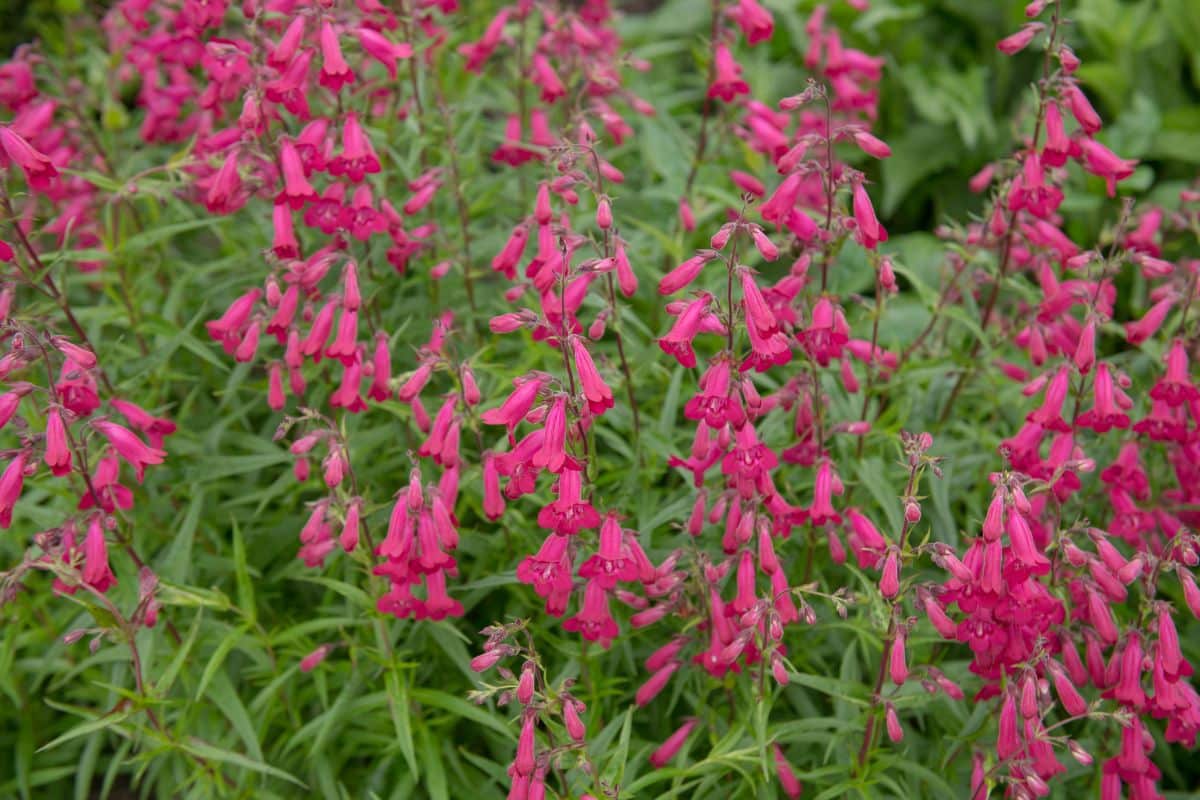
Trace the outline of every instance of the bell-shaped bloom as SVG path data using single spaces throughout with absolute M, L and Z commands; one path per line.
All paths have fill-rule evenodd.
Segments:
M 682 366 L 693 369 L 696 365 L 696 359 L 692 344 L 694 338 L 698 334 L 712 298 L 711 294 L 705 293 L 702 296 L 688 304 L 679 315 L 669 332 L 659 340 L 659 346 L 666 353 L 675 357 Z
M 1154 303 L 1141 319 L 1136 321 L 1125 324 L 1126 337 L 1130 344 L 1140 344 L 1148 339 L 1158 331 L 1178 299 L 1175 295 L 1171 294 Z
M 1099 433 L 1104 433 L 1113 428 L 1125 429 L 1130 426 L 1130 418 L 1116 405 L 1114 381 L 1108 363 L 1101 363 L 1097 368 L 1093 386 L 1094 402 L 1093 406 L 1079 415 L 1076 422 L 1079 426 L 1089 428 Z
M 998 42 L 996 48 L 1006 55 L 1012 56 L 1026 48 L 1037 34 L 1045 29 L 1045 24 L 1036 22 L 1025 24 L 1021 29 Z
M 798 173 L 789 174 L 772 194 L 760 207 L 760 212 L 764 220 L 782 225 L 794 208 L 804 184 L 804 177 Z
M 532 57 L 530 64 L 531 73 L 530 78 L 531 82 L 541 90 L 540 98 L 543 103 L 552 104 L 566 95 L 566 87 L 544 54 L 537 51 Z
M 789 800 L 797 800 L 802 796 L 803 786 L 795 774 L 791 764 L 787 761 L 782 748 L 777 743 L 772 745 L 776 773 L 784 793 Z
M 1150 396 L 1153 400 L 1160 401 L 1173 408 L 1200 400 L 1200 390 L 1193 384 L 1189 371 L 1189 364 L 1186 347 L 1182 340 L 1176 339 L 1167 353 L 1165 373 L 1150 390 Z
M 618 627 L 610 612 L 608 593 L 597 580 L 591 580 L 586 586 L 582 608 L 576 615 L 564 621 L 563 628 L 571 632 L 579 632 L 587 641 L 597 641 L 606 649 L 610 646 L 612 641 L 619 633 Z
M 1108 196 L 1115 196 L 1116 183 L 1129 177 L 1133 174 L 1138 162 L 1134 160 L 1121 159 L 1106 147 L 1093 139 L 1084 139 L 1081 144 L 1084 166 L 1087 171 L 1105 180 Z
M 63 421 L 61 411 L 55 407 L 48 412 L 45 436 L 45 449 L 44 458 L 45 462 L 55 476 L 61 476 L 70 472 L 72 467 L 72 455 L 68 442 L 66 427 Z
M 229 214 L 241 208 L 246 199 L 246 195 L 242 190 L 242 183 L 238 170 L 238 154 L 236 148 L 232 148 L 222 165 L 212 177 L 204 197 L 205 208 L 212 214 Z
M 90 522 L 83 546 L 84 560 L 82 571 L 82 578 L 85 583 L 101 592 L 105 592 L 117 582 L 109 564 L 106 542 L 100 515 L 94 515 Z
M 391 79 L 395 80 L 397 76 L 397 60 L 410 58 L 413 54 L 413 46 L 407 42 L 394 43 L 389 40 L 381 33 L 370 27 L 363 26 L 355 29 L 355 35 L 364 51 L 385 67 Z
M 516 426 L 525 418 L 533 404 L 543 384 L 541 378 L 531 377 L 526 377 L 519 380 L 514 390 L 500 407 L 483 412 L 480 417 L 483 422 L 490 425 L 504 425 L 508 428 L 510 439 Z
M 591 503 L 582 499 L 582 472 L 565 468 L 559 475 L 557 486 L 557 498 L 542 508 L 538 515 L 538 525 L 561 536 L 571 536 L 584 529 L 594 528 L 600 525 L 602 519 Z
M 662 295 L 670 295 L 687 287 L 698 277 L 705 264 L 712 260 L 713 254 L 709 251 L 703 251 L 688 259 L 666 274 L 659 283 L 658 292 Z
M 719 43 L 715 46 L 713 55 L 714 63 L 712 73 L 713 79 L 708 91 L 708 98 L 718 98 L 726 102 L 732 102 L 739 94 L 749 94 L 749 86 L 741 76 L 742 68 L 735 60 L 728 46 L 723 43 Z
M 330 175 L 343 176 L 356 183 L 363 180 L 366 175 L 380 172 L 380 162 L 355 113 L 349 113 L 343 126 L 343 151 L 330 161 L 328 168 Z
M 1090 136 L 1099 131 L 1102 125 L 1101 119 L 1082 90 L 1073 82 L 1068 84 L 1065 90 L 1067 103 L 1072 114 L 1084 132 Z
M 670 660 L 654 672 L 638 689 L 635 696 L 635 702 L 640 708 L 648 705 L 663 689 L 681 665 L 678 660 Z
M 598 415 L 613 407 L 614 401 L 611 390 L 601 377 L 585 345 L 580 337 L 571 337 L 571 344 L 575 360 L 576 369 L 579 375 L 582 390 L 587 401 L 591 413 Z
M 8 529 L 11 524 L 13 510 L 23 488 L 24 476 L 27 460 L 27 455 L 26 451 L 21 451 L 9 462 L 4 471 L 0 476 L 0 529 Z
M 338 37 L 330 21 L 326 20 L 322 26 L 319 38 L 322 61 L 322 66 L 319 79 L 321 85 L 336 93 L 344 86 L 355 81 L 355 75 L 344 58 Z
M 561 394 L 553 398 L 545 419 L 543 445 L 532 457 L 531 462 L 534 466 L 548 469 L 552 473 L 559 473 L 567 463 L 566 443 L 567 433 L 567 397 Z
M 0 125 L 0 165 L 16 164 L 22 170 L 31 189 L 43 191 L 49 188 L 52 181 L 58 177 L 58 171 L 49 157 L 37 150 L 10 125 Z
M 649 758 L 650 763 L 657 768 L 662 768 L 676 757 L 699 722 L 698 719 L 693 718 L 686 721 L 653 752 Z
M 286 137 L 281 140 L 279 153 L 280 165 L 284 185 L 276 199 L 276 203 L 289 205 L 293 210 L 302 208 L 306 203 L 316 201 L 319 196 L 308 181 L 303 164 L 292 140 Z
M 1051 101 L 1046 104 L 1044 123 L 1046 134 L 1046 141 L 1041 154 L 1041 162 L 1047 167 L 1059 167 L 1065 163 L 1072 150 L 1071 143 L 1065 132 L 1062 116 L 1058 103 Z
M 166 451 L 148 446 L 130 430 L 116 423 L 105 420 L 97 420 L 91 424 L 107 440 L 120 457 L 134 468 L 138 482 L 142 482 L 146 466 L 161 464 L 166 455 Z
M 772 14 L 756 0 L 738 0 L 737 4 L 730 7 L 726 13 L 732 18 L 742 31 L 751 46 L 771 39 L 774 29 L 774 20 Z
M 466 60 L 465 69 L 469 72 L 482 73 L 483 66 L 493 53 L 500 42 L 504 27 L 511 12 L 510 8 L 506 6 L 499 11 L 489 24 L 480 40 L 476 42 L 460 45 L 458 51 Z
M 1070 432 L 1070 426 L 1062 419 L 1061 412 L 1069 390 L 1069 372 L 1066 367 L 1062 367 L 1051 377 L 1047 385 L 1042 405 L 1036 410 L 1027 414 L 1027 421 L 1038 424 L 1044 429 L 1061 432 Z
M 859 244 L 868 249 L 875 249 L 879 242 L 886 242 L 888 238 L 887 230 L 878 222 L 872 203 L 861 182 L 855 182 L 853 190 L 853 200 L 852 205 L 855 224 L 855 237 Z
M 638 577 L 637 566 L 631 554 L 626 547 L 624 532 L 615 513 L 609 512 L 605 517 L 600 534 L 599 551 L 582 564 L 579 569 L 579 576 L 600 584 L 606 590 L 614 589 L 618 581 L 635 581 Z

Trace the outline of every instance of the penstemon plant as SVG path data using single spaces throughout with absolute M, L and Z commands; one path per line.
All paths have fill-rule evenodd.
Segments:
M 1122 75 L 1138 47 L 1186 73 L 1200 16 L 1187 4 L 1043 0 L 952 12 L 981 22 L 966 45 L 944 16 L 952 4 L 733 0 L 120 0 L 51 18 L 0 67 L 0 689 L 6 697 L 0 796 L 393 797 L 624 798 L 647 797 L 1183 797 L 1197 791 L 1200 519 L 1200 197 L 1195 134 L 1173 127 L 1200 103 L 1195 77 L 1155 99 Z M 948 43 L 936 57 L 911 43 L 934 31 Z

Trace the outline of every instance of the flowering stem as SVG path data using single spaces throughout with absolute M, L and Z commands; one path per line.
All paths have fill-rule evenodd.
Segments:
M 1012 254 L 1019 209 L 1011 209 L 1007 216 L 1005 235 L 1002 244 L 1001 255 L 996 279 L 992 286 L 980 319 L 980 330 L 985 334 L 996 305 L 1001 286 L 1006 276 Z M 1045 118 L 1045 111 L 1047 103 L 1047 84 L 1049 80 L 1051 55 L 1058 37 L 1061 14 L 1061 0 L 1055 0 L 1049 40 L 1043 56 L 1042 80 L 1038 87 L 1038 109 L 1033 133 L 1030 143 L 1030 151 L 1036 152 Z M 973 371 L 969 365 L 959 375 L 939 419 L 939 423 L 945 423 L 952 412 L 958 397 Z M 983 345 L 983 337 L 974 340 L 968 355 L 968 364 L 973 366 Z
M 864 771 L 875 733 L 876 723 L 881 692 L 895 639 L 897 623 L 894 611 L 900 601 L 900 596 L 889 603 L 890 612 L 888 628 L 884 638 L 882 653 L 871 698 L 871 707 L 868 712 L 868 717 L 857 759 L 859 772 Z M 912 496 L 917 484 L 920 467 L 919 459 L 911 465 L 904 495 L 905 502 Z M 907 536 L 912 526 L 906 515 L 899 539 L 899 549 L 903 551 Z
M 713 111 L 713 99 L 708 92 L 708 88 L 714 83 L 716 75 L 716 65 L 715 50 L 720 31 L 720 0 L 713 0 L 711 7 L 710 54 L 705 90 L 705 97 L 702 108 L 700 128 L 693 160 L 685 184 L 683 197 L 689 197 L 701 163 L 704 157 L 708 142 L 708 124 Z
M 859 416 L 861 420 L 865 420 L 869 404 L 875 376 L 877 371 L 875 367 L 880 318 L 882 314 L 883 300 L 883 287 L 877 279 L 870 352 L 866 367 L 866 384 L 864 388 L 862 407 Z M 856 450 L 856 458 L 862 459 L 866 436 L 860 436 L 858 442 Z
M 38 254 L 22 228 L 16 221 L 16 215 L 6 188 L 0 181 L 0 204 L 22 248 L 36 271 L 47 293 L 59 307 L 82 344 L 89 348 L 93 353 L 97 352 L 86 332 L 74 314 L 67 299 L 55 283 L 48 269 L 42 262 Z M 97 372 L 107 391 L 116 394 L 103 368 L 98 368 Z
M 825 102 L 826 120 L 825 136 L 826 154 L 825 177 L 826 211 L 824 229 L 826 233 L 825 246 L 821 267 L 821 292 L 825 293 L 827 286 L 827 276 L 829 263 L 832 253 L 828 235 L 832 228 L 832 214 L 836 187 L 834 183 L 833 164 L 832 108 L 828 90 L 824 89 L 821 94 Z
M 434 70 L 434 78 L 435 100 L 443 122 L 445 140 L 447 147 L 454 196 L 457 209 L 462 246 L 463 268 L 463 278 L 469 306 L 472 312 L 477 311 L 472 273 L 471 239 L 469 225 L 469 210 L 463 192 L 459 161 L 459 153 L 453 130 L 453 121 L 441 86 L 440 70 Z

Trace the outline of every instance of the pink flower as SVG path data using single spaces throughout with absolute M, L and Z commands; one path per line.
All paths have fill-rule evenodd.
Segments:
M 82 581 L 101 592 L 106 592 L 109 588 L 118 583 L 109 565 L 106 542 L 101 521 L 101 516 L 97 514 L 93 516 L 90 522 L 83 547 L 84 557 L 84 565 L 82 571 Z
M 609 512 L 605 517 L 600 534 L 599 552 L 591 557 L 580 566 L 578 574 L 590 582 L 597 583 L 606 590 L 614 589 L 618 581 L 635 581 L 638 577 L 637 566 L 624 544 L 624 532 L 614 512 Z
M 23 486 L 27 455 L 26 451 L 21 451 L 7 466 L 0 476 L 0 529 L 7 529 L 11 526 L 12 513 L 16 503 L 20 496 Z
M 121 458 L 131 465 L 135 470 L 138 482 L 142 482 L 146 466 L 161 464 L 166 455 L 166 451 L 148 446 L 127 428 L 113 422 L 104 420 L 97 420 L 92 423 L 93 427 L 103 435 Z
M 682 366 L 693 369 L 696 365 L 696 358 L 691 344 L 699 330 L 713 296 L 704 292 L 699 298 L 689 303 L 679 315 L 669 332 L 659 340 L 659 346 L 666 353 L 675 357 Z
M 1061 114 L 1058 104 L 1052 101 L 1046 104 L 1045 117 L 1046 141 L 1041 154 L 1041 161 L 1045 166 L 1056 167 L 1064 165 L 1071 150 L 1071 143 L 1065 132 Z
M 571 632 L 579 632 L 587 641 L 597 641 L 606 649 L 610 646 L 612 641 L 619 634 L 619 629 L 609 610 L 608 593 L 597 580 L 588 581 L 584 594 L 583 606 L 578 614 L 564 621 L 563 628 Z
M 1025 25 L 1018 31 L 1001 40 L 997 44 L 997 49 L 1006 55 L 1012 56 L 1024 49 L 1029 45 L 1033 38 L 1045 28 L 1044 23 L 1032 22 Z
M 380 162 L 355 113 L 349 113 L 343 126 L 343 148 L 341 153 L 329 162 L 328 170 L 331 175 L 338 176 L 344 175 L 354 183 L 362 181 L 366 174 L 372 174 L 380 172 Z
M 557 594 L 568 593 L 572 585 L 572 564 L 567 550 L 568 538 L 552 533 L 545 540 L 537 553 L 524 559 L 518 566 L 515 574 L 520 582 L 532 585 L 539 596 L 549 598 Z
M 775 766 L 777 775 L 785 795 L 791 800 L 797 800 L 802 796 L 803 788 L 801 783 L 796 776 L 781 747 L 776 743 L 772 747 Z
M 504 6 L 490 22 L 483 36 L 478 42 L 459 45 L 458 52 L 466 58 L 465 69 L 469 72 L 481 73 L 484 63 L 489 59 L 499 43 L 511 9 Z
M 723 43 L 718 43 L 714 49 L 713 81 L 708 91 L 708 98 L 719 98 L 726 102 L 731 102 L 738 94 L 749 94 L 749 86 L 741 77 L 742 69 L 740 65 L 736 63 L 728 46 Z
M 276 199 L 276 204 L 286 204 L 294 210 L 299 209 L 309 202 L 315 202 L 319 197 L 307 179 L 303 165 L 292 140 L 285 137 L 280 141 L 280 169 L 283 177 L 284 185 Z
M 538 515 L 538 525 L 561 536 L 573 535 L 584 529 L 594 528 L 600 525 L 601 518 L 591 503 L 582 499 L 582 475 L 578 470 L 566 469 L 559 474 L 557 486 L 557 498 L 542 508 Z
M 679 661 L 671 660 L 656 671 L 638 689 L 635 696 L 635 702 L 640 708 L 648 705 L 664 688 L 681 665 Z
M 566 95 L 566 88 L 544 54 L 538 52 L 533 55 L 530 65 L 532 73 L 530 79 L 533 84 L 541 89 L 540 99 L 543 103 L 552 104 Z
M 582 742 L 586 737 L 586 726 L 579 714 L 582 703 L 569 698 L 565 698 L 562 705 L 564 726 L 572 739 L 577 742 Z
M 695 230 L 696 222 L 693 210 L 686 197 L 681 197 L 678 204 L 678 213 L 682 228 L 687 232 L 691 232 Z
M 1189 371 L 1187 351 L 1183 341 L 1176 338 L 1167 354 L 1165 374 L 1154 384 L 1149 393 L 1153 400 L 1160 401 L 1173 408 L 1200 400 L 1200 390 L 1192 383 Z
M 1048 382 L 1044 397 L 1043 404 L 1036 410 L 1027 414 L 1027 421 L 1035 423 L 1048 430 L 1063 432 L 1069 432 L 1071 427 L 1062 419 L 1061 412 L 1069 390 L 1069 372 L 1066 367 L 1060 367 Z
M 58 177 L 58 172 L 50 158 L 33 148 L 24 138 L 8 125 L 0 125 L 0 164 L 7 166 L 10 162 L 18 165 L 22 170 L 30 187 L 35 190 L 44 191 L 48 189 L 52 180 Z
M 51 408 L 47 415 L 47 419 L 44 460 L 55 476 L 60 476 L 70 473 L 72 464 L 72 456 L 68 443 L 66 430 L 60 410 L 56 408 Z
M 854 141 L 864 152 L 873 157 L 879 159 L 884 159 L 889 158 L 892 152 L 890 148 L 886 143 L 864 130 L 858 129 L 853 134 Z
M 575 365 L 578 372 L 582 389 L 591 413 L 598 415 L 613 407 L 614 401 L 611 390 L 602 379 L 588 351 L 581 338 L 572 336 L 570 340 L 575 360 Z
M 1153 304 L 1143 317 L 1138 321 L 1126 323 L 1125 328 L 1127 339 L 1130 344 L 1140 344 L 1148 339 L 1158 331 L 1178 299 L 1173 293 Z
M 1115 187 L 1117 182 L 1131 176 L 1138 162 L 1134 160 L 1121 159 L 1103 145 L 1092 139 L 1085 139 L 1081 144 L 1085 168 L 1093 174 L 1106 180 L 1107 194 L 1111 197 L 1115 196 Z
M 514 390 L 500 407 L 483 412 L 479 418 L 486 424 L 493 425 L 505 425 L 508 429 L 510 442 L 513 438 L 513 431 L 529 412 L 543 384 L 540 378 L 527 377 L 519 380 Z
M 1090 136 L 1099 131 L 1102 125 L 1101 119 L 1081 89 L 1074 83 L 1069 83 L 1066 89 L 1066 99 L 1071 112 L 1082 129 Z
M 659 283 L 658 292 L 662 295 L 669 295 L 679 291 L 691 284 L 698 276 L 703 268 L 713 257 L 712 251 L 703 251 L 688 259 L 665 275 Z
M 653 752 L 649 758 L 650 763 L 657 768 L 661 768 L 675 758 L 699 722 L 699 719 L 692 718 L 685 722 L 673 733 Z
M 774 21 L 770 12 L 761 6 L 757 0 L 738 0 L 737 4 L 729 8 L 727 12 L 741 29 L 746 38 L 748 43 L 752 46 L 764 41 L 768 41 L 772 37 L 774 28 Z
M 364 26 L 355 29 L 355 35 L 364 51 L 385 67 L 391 79 L 395 80 L 397 76 L 397 60 L 411 58 L 413 54 L 413 46 L 407 42 L 394 43 L 372 28 Z
M 299 667 L 302 673 L 309 673 L 324 661 L 333 649 L 333 645 L 329 644 L 322 644 L 300 660 Z
M 1097 368 L 1093 387 L 1094 399 L 1094 406 L 1078 416 L 1077 424 L 1082 427 L 1090 428 L 1098 433 L 1104 433 L 1114 427 L 1122 429 L 1129 428 L 1130 418 L 1118 408 L 1115 401 L 1114 383 L 1108 364 L 1102 362 Z
M 543 444 L 530 461 L 534 466 L 546 468 L 553 473 L 558 473 L 566 466 L 568 458 L 565 450 L 567 431 L 567 419 L 566 396 L 560 394 L 553 399 L 545 420 Z
M 885 242 L 889 239 L 886 229 L 879 223 L 870 199 L 861 182 L 855 182 L 853 190 L 853 212 L 855 223 L 855 237 L 860 245 L 868 249 L 875 249 L 879 242 Z
M 330 22 L 326 20 L 322 26 L 319 39 L 322 58 L 322 67 L 319 80 L 321 85 L 336 93 L 345 85 L 351 83 L 355 80 L 355 76 L 344 58 L 337 35 Z

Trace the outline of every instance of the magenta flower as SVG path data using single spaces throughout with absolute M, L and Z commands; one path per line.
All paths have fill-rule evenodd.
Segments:
M 855 182 L 853 190 L 853 213 L 855 224 L 855 237 L 859 244 L 868 249 L 875 249 L 879 242 L 886 242 L 888 238 L 887 230 L 878 222 L 872 203 L 861 182 Z
M 729 47 L 723 43 L 719 43 L 714 47 L 713 56 L 714 60 L 713 75 L 713 81 L 708 90 L 708 98 L 718 98 L 726 102 L 732 102 L 739 94 L 749 94 L 749 86 L 741 76 L 742 68 L 734 59 Z
M 26 451 L 21 451 L 9 463 L 0 477 L 0 529 L 8 529 L 11 524 L 13 509 L 22 492 L 27 456 Z
M 619 633 L 618 625 L 610 613 L 608 593 L 597 579 L 587 582 L 581 611 L 563 622 L 563 629 L 572 632 L 579 632 L 586 640 L 599 642 L 606 650 L 612 641 Z
M 700 297 L 687 305 L 679 315 L 669 332 L 659 340 L 660 348 L 666 353 L 675 357 L 682 366 L 693 369 L 696 365 L 696 358 L 691 343 L 698 334 L 713 296 L 704 292 Z
M 83 582 L 91 586 L 100 592 L 106 592 L 111 586 L 116 585 L 117 581 L 109 565 L 106 540 L 101 522 L 102 516 L 94 515 L 91 519 L 83 546 L 84 562 L 82 573 Z
M 67 434 L 60 410 L 56 408 L 51 408 L 47 415 L 47 423 L 45 437 L 45 462 L 55 476 L 60 476 L 70 473 L 72 466 L 72 455 L 68 443 Z
M 51 183 L 59 174 L 51 159 L 37 150 L 11 126 L 0 124 L 0 165 L 6 166 L 13 162 L 21 168 L 30 187 L 35 190 L 44 191 L 48 189 Z
M 662 768 L 676 757 L 699 722 L 699 720 L 693 718 L 686 721 L 653 752 L 649 758 L 650 763 L 657 768 Z
M 103 435 L 120 457 L 134 468 L 138 482 L 142 483 L 146 466 L 161 464 L 166 455 L 166 451 L 146 445 L 130 430 L 118 424 L 105 420 L 97 420 L 92 423 L 93 427 Z

